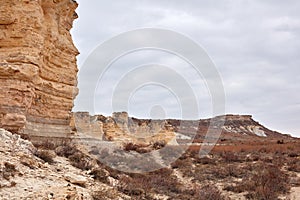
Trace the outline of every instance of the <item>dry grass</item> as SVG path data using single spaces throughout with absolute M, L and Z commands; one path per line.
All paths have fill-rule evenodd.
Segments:
M 136 199 L 137 199 L 137 196 L 148 199 L 150 198 L 149 195 L 151 193 L 159 193 L 171 196 L 175 196 L 178 194 L 182 193 L 182 185 L 179 183 L 174 175 L 172 175 L 173 171 L 170 169 L 161 169 L 154 172 L 143 174 L 129 174 L 122 176 L 119 180 L 118 190 Z
M 289 179 L 288 174 L 284 172 L 277 166 L 261 162 L 259 163 L 248 166 L 247 175 L 244 176 L 242 182 L 238 183 L 234 185 L 227 185 L 224 189 L 228 191 L 239 193 L 244 192 L 248 192 L 246 196 L 248 200 L 249 199 L 259 199 L 270 200 L 277 199 L 278 196 L 282 194 L 287 194 L 290 188 L 289 185 Z
M 93 165 L 89 156 L 84 154 L 79 150 L 77 148 L 71 141 L 67 139 L 59 143 L 54 143 L 47 140 L 43 142 L 34 144 L 37 149 L 35 153 L 36 156 L 40 158 L 46 162 L 50 163 L 50 164 L 54 162 L 53 160 L 54 156 L 52 153 L 53 151 L 59 156 L 63 157 L 68 158 L 71 164 L 76 167 L 82 170 L 89 170 L 93 168 Z
M 219 146 L 215 146 L 207 157 L 199 158 L 199 146 L 191 146 L 176 162 L 172 163 L 171 168 L 158 170 L 154 172 L 142 174 L 135 174 L 125 173 L 109 168 L 98 160 L 96 165 L 92 163 L 90 157 L 79 151 L 75 146 L 70 143 L 54 147 L 48 144 L 41 145 L 44 147 L 54 148 L 57 155 L 63 156 L 69 159 L 73 165 L 83 170 L 91 169 L 91 174 L 95 180 L 108 184 L 108 176 L 118 179 L 119 183 L 116 188 L 120 192 L 129 196 L 133 199 L 153 199 L 152 194 L 163 194 L 169 196 L 169 199 L 203 199 L 207 200 L 214 199 L 226 199 L 226 196 L 221 194 L 230 191 L 236 193 L 243 193 L 247 199 L 257 199 L 266 200 L 277 199 L 279 195 L 287 195 L 290 189 L 290 184 L 299 185 L 299 180 L 294 177 L 289 181 L 291 175 L 300 172 L 300 143 L 285 141 L 275 141 L 254 142 L 226 145 L 225 142 Z M 123 147 L 127 152 L 134 151 L 142 153 L 145 147 L 129 143 Z M 107 159 L 116 159 L 116 162 L 125 158 L 115 158 L 110 156 L 108 151 L 102 152 L 95 148 L 89 153 L 94 154 L 99 154 Z M 183 174 L 183 178 L 191 178 L 190 185 L 186 185 L 174 175 L 174 168 Z M 178 150 L 178 147 L 174 147 L 163 150 L 162 156 L 168 155 L 172 152 Z M 94 199 L 102 199 L 104 192 L 100 190 L 93 193 Z M 146 168 L 154 162 L 136 162 L 136 166 Z M 224 185 L 223 192 L 213 185 L 218 184 Z M 157 143 L 157 148 L 163 147 Z
M 199 189 L 197 196 L 199 197 L 196 199 L 203 200 L 224 200 L 225 198 L 221 193 L 217 187 L 215 186 L 210 185 L 206 185 Z
M 209 157 L 199 158 L 198 152 L 200 147 L 195 145 L 190 147 L 187 153 L 174 163 L 173 163 L 172 167 L 182 172 L 185 177 L 190 177 L 195 183 L 204 184 L 207 182 L 225 184 L 224 191 L 230 191 L 236 193 L 246 192 L 245 198 L 250 199 L 263 199 L 267 200 L 272 199 L 277 199 L 279 195 L 287 196 L 290 189 L 290 184 L 289 177 L 292 176 L 292 172 L 300 172 L 300 162 L 299 157 L 300 153 L 300 143 L 290 142 L 281 142 L 272 141 L 269 145 L 267 142 L 240 144 L 235 144 L 215 146 L 210 153 Z M 298 184 L 298 179 L 293 178 L 293 183 Z M 236 180 L 243 180 L 240 182 Z

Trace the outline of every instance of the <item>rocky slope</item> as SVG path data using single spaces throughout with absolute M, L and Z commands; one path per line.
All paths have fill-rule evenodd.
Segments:
M 77 18 L 75 11 L 77 7 L 77 2 L 70 0 L 57 0 L 53 1 L 45 0 L 1 0 L 0 9 L 0 127 L 16 132 L 34 135 L 41 135 L 54 136 L 63 135 L 69 132 L 70 112 L 73 106 L 73 100 L 77 93 L 77 76 L 76 56 L 78 52 L 74 45 L 69 31 L 72 27 L 73 20 Z
M 0 129 L 0 199 L 6 200 L 17 199 L 36 199 L 40 200 L 63 199 L 81 200 L 128 199 L 145 199 L 156 200 L 179 199 L 247 199 L 252 196 L 257 199 L 262 199 L 268 194 L 272 200 L 280 195 L 280 199 L 295 199 L 299 198 L 300 179 L 299 168 L 300 143 L 280 144 L 270 144 L 272 149 L 261 151 L 257 150 L 265 148 L 262 144 L 258 149 L 246 149 L 238 153 L 232 153 L 235 147 L 231 145 L 231 151 L 227 151 L 215 149 L 209 156 L 202 158 L 192 149 L 183 154 L 180 158 L 163 169 L 159 169 L 153 172 L 138 174 L 115 170 L 102 164 L 101 160 L 92 158 L 98 153 L 94 150 L 88 153 L 83 146 L 69 146 L 70 142 L 62 145 L 53 146 L 48 142 L 35 146 L 29 141 L 21 139 L 19 135 Z M 148 160 L 144 163 L 137 160 L 134 164 L 138 167 L 148 167 L 160 161 L 156 159 L 152 160 Z M 116 159 L 120 165 L 123 157 L 115 158 L 114 151 L 103 156 L 111 160 Z M 135 152 L 130 151 L 128 155 L 136 156 Z M 265 190 L 261 190 L 260 184 L 264 184 Z
M 35 155 L 37 155 L 37 150 L 29 141 L 21 139 L 19 135 L 13 134 L 0 128 L 0 200 L 27 199 L 36 199 L 40 200 L 57 199 L 71 199 L 76 200 L 93 199 L 93 192 L 100 190 L 107 194 L 107 197 L 112 196 L 116 199 L 127 199 L 126 195 L 118 193 L 109 183 L 105 184 L 95 181 L 92 175 L 89 175 L 89 171 L 82 170 L 72 166 L 67 158 L 58 156 L 55 155 L 54 151 L 48 150 L 42 150 L 53 157 L 53 162 L 46 162 Z M 104 196 L 102 199 L 106 199 Z

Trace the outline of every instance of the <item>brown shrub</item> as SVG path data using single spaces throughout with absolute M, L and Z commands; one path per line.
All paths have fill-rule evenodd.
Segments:
M 247 189 L 244 184 L 239 184 L 235 185 L 228 185 L 224 187 L 224 190 L 229 191 L 236 193 L 241 193 L 247 190 Z
M 95 200 L 103 200 L 114 199 L 118 199 L 118 196 L 117 196 L 115 191 L 114 190 L 110 190 L 98 189 L 100 190 L 96 190 L 92 192 L 92 199 Z
M 197 157 L 196 156 L 195 161 L 200 164 L 206 165 L 210 164 L 211 165 L 215 165 L 216 164 L 216 160 L 215 160 L 211 158 L 205 157 L 201 158 Z
M 157 141 L 152 145 L 154 149 L 160 149 L 166 146 L 166 142 L 164 141 Z
M 91 176 L 92 174 L 94 179 L 99 181 L 103 183 L 109 183 L 108 178 L 109 173 L 105 170 L 100 168 L 95 168 L 97 169 L 93 169 L 90 174 Z
M 18 171 L 15 166 L 16 165 L 6 162 L 4 162 L 4 166 L 0 171 L 1 174 L 4 179 L 8 180 L 11 178 L 9 177 L 14 177 L 15 175 Z
M 277 141 L 249 141 L 246 143 L 239 143 L 236 145 L 232 144 L 228 145 L 223 145 L 215 146 L 212 151 L 213 153 L 226 152 L 233 152 L 240 153 L 238 152 L 252 153 L 256 152 L 257 153 L 274 153 L 278 152 L 283 153 L 291 152 L 291 151 L 300 153 L 300 142 L 291 142 L 287 141 L 283 144 L 277 144 Z
M 287 170 L 295 172 L 300 172 L 300 160 L 293 158 L 295 159 L 292 159 L 288 160 L 287 165 Z
M 190 167 L 188 165 L 190 164 L 186 161 L 188 160 L 183 160 L 179 159 L 177 160 L 171 164 L 171 167 L 174 169 L 180 168 L 181 169 L 186 167 Z
M 206 185 L 202 187 L 198 192 L 197 196 L 198 198 L 196 199 L 203 200 L 222 200 L 226 199 L 224 197 L 216 186 L 208 185 Z
M 300 185 L 300 179 L 299 176 L 298 178 L 296 174 L 295 176 L 290 178 L 290 184 L 295 187 L 299 187 Z
M 90 152 L 89 150 L 89 154 L 95 155 L 99 155 L 100 151 L 99 150 L 96 146 L 92 146 Z
M 75 145 L 74 145 L 70 143 L 65 143 L 61 145 L 57 147 L 56 146 L 55 153 L 59 156 L 65 157 L 67 158 L 72 155 L 76 153 L 77 151 L 78 153 L 78 150 Z
M 131 143 L 128 143 L 124 145 L 124 150 L 127 151 L 136 151 L 138 148 L 139 147 L 135 144 Z
M 294 158 L 299 156 L 300 155 L 296 152 L 291 152 L 287 154 L 289 155 L 287 156 Z
M 263 199 L 267 200 L 276 199 L 280 194 L 284 194 L 288 192 L 290 188 L 289 187 L 289 179 L 287 174 L 280 170 L 277 166 L 264 163 L 263 163 L 258 166 L 257 167 L 252 176 L 249 180 L 245 183 L 248 189 L 248 191 L 250 191 L 246 197 L 249 199 Z
M 57 147 L 55 143 L 48 140 L 46 140 L 42 142 L 33 142 L 34 146 L 39 149 L 52 150 L 53 150 Z
M 132 143 L 128 143 L 124 145 L 124 150 L 127 151 L 135 151 L 142 154 L 145 153 L 147 153 L 151 151 L 151 147 L 150 149 L 148 145 L 140 145 Z
M 133 178 L 122 176 L 119 181 L 118 190 L 122 192 L 127 195 L 131 196 L 139 196 L 144 194 L 145 193 L 145 189 L 149 191 L 150 187 L 148 180 L 143 178 Z
M 34 155 L 38 157 L 44 161 L 50 164 L 54 163 L 53 157 L 54 159 L 55 155 L 52 151 L 47 150 L 43 150 L 39 149 L 35 151 Z
M 227 162 L 236 162 L 240 161 L 240 160 L 237 154 L 233 152 L 229 152 L 231 151 L 227 152 L 223 152 L 221 155 L 224 161 Z
M 234 192 L 239 193 L 247 191 L 248 192 L 246 196 L 247 199 L 255 199 L 270 200 L 276 199 L 281 194 L 287 194 L 290 188 L 289 185 L 289 179 L 287 174 L 280 170 L 280 168 L 276 165 L 261 162 L 257 164 L 250 164 L 242 168 L 244 174 L 239 177 L 243 177 L 243 181 L 234 185 L 229 185 L 224 188 L 224 190 L 230 191 Z
M 90 161 L 89 160 L 88 156 L 87 156 L 81 152 L 77 151 L 79 152 L 77 152 L 70 156 L 68 158 L 73 166 L 78 168 L 82 170 L 88 170 L 92 169 L 93 166 L 92 165 Z
M 127 174 L 127 176 L 124 176 L 120 177 L 119 181 L 118 190 L 128 195 L 137 199 L 137 196 L 141 197 L 150 198 L 146 196 L 151 192 L 165 194 L 170 196 L 181 193 L 181 184 L 178 183 L 176 177 L 172 175 L 172 170 L 170 169 L 161 169 L 154 172 L 152 172 L 144 174 Z

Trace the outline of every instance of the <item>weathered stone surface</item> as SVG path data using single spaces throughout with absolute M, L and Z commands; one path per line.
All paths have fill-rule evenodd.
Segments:
M 4 115 L 1 121 L 1 125 L 6 129 L 8 129 L 17 131 L 20 129 L 15 129 L 16 127 L 19 128 L 24 128 L 25 126 L 26 121 L 26 117 L 24 115 L 20 115 L 16 113 L 9 113 L 5 115 Z
M 64 175 L 65 179 L 71 183 L 79 185 L 85 185 L 88 181 L 86 177 L 80 175 L 76 175 L 71 173 L 68 173 Z
M 66 199 L 91 200 L 94 191 L 100 189 L 105 191 L 105 194 L 113 196 L 113 199 L 130 199 L 110 186 L 96 181 L 85 171 L 83 171 L 71 165 L 71 164 L 67 158 L 56 156 L 53 163 L 46 163 L 39 158 L 35 156 L 36 149 L 30 141 L 24 140 L 17 134 L 13 134 L 5 130 L 0 128 L 0 200 L 25 199 L 38 199 L 36 200 L 49 199 L 57 200 Z M 6 168 L 7 162 L 12 167 Z M 99 167 L 96 163 L 93 167 Z
M 50 132 L 60 134 L 69 133 L 70 113 L 73 106 L 73 100 L 78 93 L 77 84 L 77 76 L 76 55 L 78 55 L 78 51 L 74 45 L 69 31 L 72 27 L 73 20 L 78 17 L 75 11 L 77 4 L 75 1 L 65 0 L 57 0 L 53 1 L 45 0 L 1 0 L 0 9 L 0 126 L 12 131 L 36 135 L 46 135 Z M 55 132 L 60 129 L 64 131 Z
M 163 142 L 166 144 L 170 142 L 175 138 L 175 134 L 172 126 L 170 126 L 166 120 L 141 120 L 129 117 L 126 112 L 119 112 L 115 113 L 110 117 L 106 117 L 101 115 L 91 116 L 86 112 L 79 112 L 73 113 L 72 120 L 72 129 L 77 131 L 78 134 L 82 136 L 96 138 L 102 140 L 114 141 L 118 143 L 132 143 L 145 146 L 153 144 L 157 142 Z

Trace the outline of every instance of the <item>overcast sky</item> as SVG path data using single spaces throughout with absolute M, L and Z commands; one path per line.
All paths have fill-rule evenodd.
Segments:
M 226 113 L 235 114 L 252 114 L 254 119 L 271 129 L 295 135 L 300 137 L 300 1 L 296 0 L 203 0 L 173 1 L 127 0 L 76 0 L 79 4 L 77 11 L 79 18 L 75 21 L 72 33 L 75 44 L 81 53 L 78 57 L 79 70 L 90 53 L 102 43 L 119 34 L 128 31 L 141 28 L 159 28 L 171 30 L 187 36 L 203 47 L 214 63 L 222 79 L 226 96 Z M 199 118 L 206 118 L 212 115 L 211 97 L 204 78 L 194 73 L 192 66 L 177 56 L 166 52 L 155 50 L 141 50 L 124 56 L 111 65 L 99 82 L 96 91 L 85 86 L 79 85 L 81 91 L 89 91 L 95 94 L 95 109 L 87 111 L 109 115 L 113 112 L 109 104 L 114 94 L 115 88 L 129 73 L 137 78 L 138 66 L 157 64 L 156 68 L 145 67 L 138 79 L 144 79 L 148 77 L 159 77 L 170 80 L 178 75 L 182 76 L 190 86 L 198 102 L 199 112 Z M 129 114 L 138 117 L 155 117 L 180 118 L 181 114 L 180 102 L 174 93 L 162 84 L 149 84 L 147 85 L 137 85 L 127 102 Z M 75 101 L 75 111 L 82 111 L 88 108 L 82 97 Z M 179 89 L 184 86 L 178 84 Z

